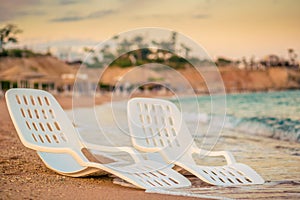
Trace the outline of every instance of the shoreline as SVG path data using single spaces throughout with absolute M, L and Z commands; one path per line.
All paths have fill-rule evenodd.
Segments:
M 190 199 L 192 197 L 166 195 L 150 193 L 145 193 L 145 191 L 117 185 L 113 183 L 113 179 L 107 176 L 80 178 L 71 178 L 60 175 L 50 170 L 44 165 L 35 152 L 23 146 L 19 139 L 9 116 L 5 102 L 3 97 L 0 101 L 1 122 L 0 120 L 0 145 L 2 152 L 0 159 L 1 177 L 0 198 L 6 199 L 25 198 L 31 198 L 35 199 L 39 198 L 48 199 L 58 198 L 67 199 L 90 199 L 94 198 L 111 199 Z M 267 184 L 248 187 L 243 189 L 238 187 L 223 188 L 207 185 L 193 177 L 187 176 L 193 182 L 193 187 L 189 189 L 179 189 L 169 193 L 174 195 L 179 192 L 183 195 L 193 194 L 200 197 L 207 196 L 216 197 L 254 199 L 255 198 L 272 198 L 279 199 L 283 198 L 300 199 L 300 181 L 296 178 L 300 176 L 300 169 L 298 166 L 300 162 L 300 144 L 277 140 L 260 136 L 249 135 L 235 131 L 226 130 L 222 133 L 215 150 L 228 150 L 232 152 L 239 162 L 247 164 L 254 168 L 267 182 Z M 59 97 L 58 95 L 57 100 L 66 111 L 72 109 L 72 97 Z M 107 102 L 109 96 L 105 97 L 100 97 L 96 102 L 97 106 Z M 82 106 L 85 106 L 84 101 L 82 101 Z

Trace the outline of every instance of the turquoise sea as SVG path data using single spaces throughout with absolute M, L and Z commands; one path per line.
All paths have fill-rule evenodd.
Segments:
M 260 135 L 277 139 L 283 140 L 300 142 L 300 90 L 295 90 L 291 91 L 267 92 L 236 94 L 226 94 L 226 117 L 221 119 L 225 121 L 223 129 L 229 129 L 234 130 L 248 134 Z M 186 98 L 180 99 L 180 103 L 185 109 L 183 115 L 184 120 L 191 126 L 197 121 L 203 122 L 205 124 L 209 123 L 211 116 L 220 116 L 224 113 L 216 108 L 212 113 L 211 108 L 211 96 L 203 96 L 195 98 Z M 193 104 L 197 99 L 198 107 L 198 111 Z
M 218 140 L 218 135 L 227 130 L 236 131 L 242 134 L 250 134 L 263 136 L 286 141 L 300 142 L 300 90 L 295 91 L 269 92 L 238 94 L 229 94 L 225 95 L 226 105 L 221 104 L 217 101 L 215 104 L 216 109 L 212 109 L 211 96 L 187 97 L 183 97 L 178 100 L 170 99 L 175 103 L 182 108 L 182 118 L 187 125 L 191 133 L 196 137 L 202 138 L 205 134 L 213 138 L 211 142 L 214 143 Z M 74 109 L 73 112 L 68 112 L 70 117 L 79 128 L 80 135 L 86 140 L 90 142 L 95 142 L 103 145 L 122 146 L 131 146 L 131 142 L 127 118 L 127 101 L 120 101 L 97 106 L 93 109 L 87 108 Z M 227 111 L 225 116 L 223 111 Z M 214 122 L 211 123 L 213 118 Z M 220 97 L 224 99 L 224 96 Z

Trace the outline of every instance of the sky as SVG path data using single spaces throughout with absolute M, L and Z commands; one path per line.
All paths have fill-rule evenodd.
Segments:
M 294 0 L 168 0 L 43 0 L 0 0 L 0 27 L 12 22 L 24 31 L 19 35 L 20 45 L 25 45 L 30 48 L 41 50 L 48 48 L 75 49 L 84 46 L 96 44 L 122 32 L 144 27 L 158 27 L 171 29 L 191 38 L 203 47 L 213 57 L 221 56 L 239 59 L 244 56 L 248 58 L 253 56 L 261 58 L 269 54 L 276 54 L 287 59 L 287 48 L 293 48 L 300 57 L 300 0 Z

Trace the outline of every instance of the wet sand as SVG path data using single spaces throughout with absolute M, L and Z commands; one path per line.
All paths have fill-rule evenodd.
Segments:
M 0 146 L 1 150 L 0 161 L 1 176 L 0 193 L 0 199 L 96 199 L 190 199 L 190 198 L 177 196 L 146 193 L 142 190 L 120 186 L 112 183 L 113 179 L 107 176 L 82 178 L 71 178 L 60 175 L 46 168 L 35 152 L 23 146 L 20 141 L 14 128 L 9 116 L 3 97 L 0 101 Z M 235 156 L 238 161 L 249 165 L 255 169 L 266 181 L 264 185 L 241 187 L 232 187 L 226 188 L 211 186 L 204 183 L 192 176 L 187 177 L 194 183 L 192 188 L 182 190 L 180 189 L 168 191 L 172 194 L 180 192 L 184 194 L 188 192 L 196 196 L 201 196 L 206 195 L 219 198 L 256 199 L 282 199 L 286 198 L 293 199 L 300 199 L 300 144 L 259 137 L 231 131 L 224 131 L 215 150 L 230 150 Z M 72 97 L 59 97 L 58 100 L 64 109 L 72 109 Z M 96 100 L 97 105 L 109 100 L 109 95 Z M 83 100 L 81 106 L 85 106 Z

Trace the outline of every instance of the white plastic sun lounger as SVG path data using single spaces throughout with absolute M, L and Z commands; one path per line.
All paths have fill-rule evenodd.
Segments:
M 74 177 L 78 177 L 97 174 L 110 173 L 123 179 L 139 188 L 148 189 L 156 187 L 161 188 L 171 188 L 186 187 L 190 186 L 190 182 L 183 176 L 171 168 L 171 165 L 163 165 L 157 162 L 143 159 L 135 150 L 128 147 L 108 147 L 91 144 L 83 143 L 79 135 L 66 114 L 52 95 L 45 91 L 29 89 L 12 89 L 6 92 L 6 99 L 9 112 L 20 139 L 25 146 L 31 149 L 38 151 L 38 154 L 45 163 L 47 167 L 61 174 Z M 117 151 L 125 151 L 129 153 L 135 161 L 134 164 L 107 156 L 104 152 L 115 152 Z
M 159 152 L 168 163 L 173 163 L 183 168 L 209 184 L 223 186 L 263 184 L 265 180 L 251 168 L 245 164 L 237 163 L 231 153 L 226 151 L 212 151 L 210 152 L 197 147 L 183 120 L 179 109 L 172 103 L 165 100 L 146 98 L 134 98 L 129 100 L 127 109 L 129 124 L 133 146 L 137 149 L 144 152 Z M 192 154 L 197 154 L 200 156 L 224 156 L 227 162 L 227 165 L 221 166 L 203 166 L 197 165 L 192 156 Z

